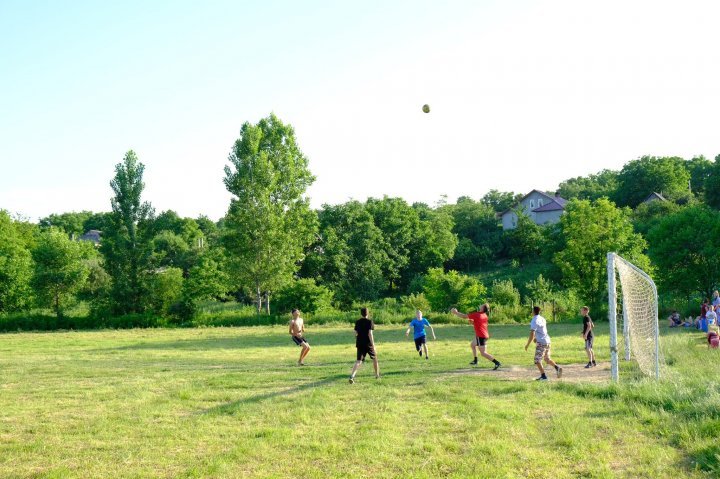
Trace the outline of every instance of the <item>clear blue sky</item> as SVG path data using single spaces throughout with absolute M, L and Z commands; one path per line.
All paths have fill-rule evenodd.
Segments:
M 243 121 L 254 122 L 272 112 L 295 126 L 298 139 L 318 180 L 310 191 L 314 206 L 386 194 L 433 204 L 442 195 L 480 197 L 490 188 L 523 192 L 533 188 L 552 189 L 568 177 L 616 167 L 643 154 L 715 157 L 720 151 L 717 114 L 720 109 L 717 9 L 712 2 L 601 2 L 544 1 L 228 2 L 33 2 L 0 0 L 0 166 L 0 207 L 35 219 L 50 213 L 84 209 L 108 211 L 113 167 L 133 148 L 146 166 L 146 197 L 158 210 L 173 209 L 183 215 L 221 217 L 230 199 L 222 184 L 223 166 Z M 428 116 L 419 111 L 424 102 L 433 108 Z

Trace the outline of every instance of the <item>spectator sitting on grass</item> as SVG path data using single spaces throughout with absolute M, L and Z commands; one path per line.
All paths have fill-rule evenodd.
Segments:
M 673 310 L 672 314 L 668 317 L 669 325 L 670 328 L 678 327 L 682 325 L 682 320 L 677 310 Z

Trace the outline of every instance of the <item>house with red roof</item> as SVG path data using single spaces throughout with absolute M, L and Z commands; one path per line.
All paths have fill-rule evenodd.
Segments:
M 523 213 L 530 217 L 536 224 L 541 225 L 557 223 L 564 210 L 567 200 L 556 194 L 550 194 L 537 190 L 533 190 L 526 195 L 510 208 L 499 214 L 502 221 L 502 225 L 504 230 L 514 229 L 517 225 L 517 212 Z

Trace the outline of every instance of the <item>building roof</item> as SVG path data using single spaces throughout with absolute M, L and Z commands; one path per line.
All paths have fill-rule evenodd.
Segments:
M 644 203 L 657 200 L 666 201 L 668 201 L 661 194 L 656 192 L 652 192 L 648 197 L 644 199 L 641 203 Z
M 98 230 L 90 230 L 86 232 L 86 233 L 79 237 L 79 240 L 86 241 L 91 241 L 97 244 L 100 243 L 101 235 L 102 232 Z
M 501 217 L 515 209 L 519 203 L 521 203 L 533 193 L 538 193 L 544 196 L 550 200 L 550 203 L 549 203 L 531 211 L 538 212 L 560 210 L 564 210 L 565 205 L 567 201 L 563 198 L 549 194 L 540 190 L 534 189 L 524 196 L 517 202 L 513 204 L 513 206 L 502 212 L 497 215 Z M 554 206 L 546 209 L 546 205 L 549 207 L 554 204 Z
M 554 197 L 550 202 L 543 205 L 531 211 L 534 212 L 547 212 L 552 211 L 563 210 L 567 202 L 566 200 L 560 197 Z

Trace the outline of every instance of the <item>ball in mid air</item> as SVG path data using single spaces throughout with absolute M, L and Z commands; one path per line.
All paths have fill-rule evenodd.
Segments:
M 430 112 L 430 108 L 428 104 L 424 104 L 422 108 L 422 110 L 424 113 L 428 113 Z

